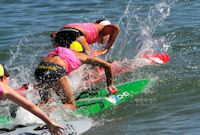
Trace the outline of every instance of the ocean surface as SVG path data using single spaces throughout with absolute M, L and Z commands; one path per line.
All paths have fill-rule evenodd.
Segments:
M 14 87 L 19 87 L 22 83 L 34 82 L 33 72 L 35 67 L 46 53 L 52 49 L 52 45 L 49 36 L 50 32 L 57 30 L 66 23 L 77 22 L 93 22 L 98 19 L 103 17 L 120 26 L 121 31 L 111 51 L 103 59 L 111 60 L 124 58 L 131 59 L 135 58 L 141 50 L 149 49 L 160 52 L 168 53 L 171 57 L 170 62 L 165 65 L 149 65 L 143 66 L 134 71 L 126 81 L 132 81 L 144 78 L 151 78 L 155 81 L 142 93 L 137 98 L 115 108 L 99 114 L 95 117 L 91 118 L 95 124 L 85 135 L 144 135 L 200 135 L 200 61 L 200 0 L 102 0 L 75 0 L 71 1 L 61 0 L 58 1 L 54 0 L 43 1 L 39 0 L 1 0 L 0 3 L 0 63 L 5 64 L 10 70 L 12 78 L 10 84 Z M 125 81 L 117 78 L 115 85 Z M 4 110 L 10 106 L 3 106 L 0 110 Z

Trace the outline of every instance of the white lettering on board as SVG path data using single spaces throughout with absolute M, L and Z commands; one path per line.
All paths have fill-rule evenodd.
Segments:
M 125 97 L 128 97 L 130 94 L 126 91 L 124 92 L 123 93 L 116 96 L 117 98 L 121 100 L 122 99 Z

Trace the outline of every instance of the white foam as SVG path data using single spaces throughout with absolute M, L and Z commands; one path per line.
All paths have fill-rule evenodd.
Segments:
M 21 107 L 19 107 L 16 113 L 16 118 L 14 119 L 14 123 L 25 125 L 29 124 L 38 123 L 45 123 L 43 121 L 28 111 L 24 109 Z

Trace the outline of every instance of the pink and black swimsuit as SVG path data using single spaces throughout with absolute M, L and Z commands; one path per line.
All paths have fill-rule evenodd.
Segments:
M 84 36 L 89 44 L 95 43 L 98 39 L 98 31 L 95 24 L 93 23 L 70 23 L 72 24 L 68 24 L 64 25 L 64 28 L 57 32 L 55 39 L 55 44 L 58 46 L 69 48 L 69 47 L 72 42 L 77 40 L 80 36 Z M 83 48 L 83 52 L 85 52 L 84 47 L 81 48 Z
M 88 43 L 91 44 L 97 41 L 98 37 L 98 31 L 96 27 L 95 23 L 70 23 L 72 24 L 67 24 L 63 26 L 66 28 L 74 27 L 79 28 L 85 31 L 85 35 L 84 35 Z
M 73 54 L 72 50 L 71 50 L 67 48 L 61 47 L 57 47 L 55 48 L 46 56 L 49 57 L 58 56 L 66 63 L 66 67 L 64 68 L 61 66 L 57 64 L 53 63 L 45 62 L 41 62 L 36 68 L 35 74 L 35 78 L 38 82 L 43 83 L 51 84 L 58 80 L 65 75 L 67 75 L 71 73 L 74 70 L 80 67 L 81 65 L 81 61 Z

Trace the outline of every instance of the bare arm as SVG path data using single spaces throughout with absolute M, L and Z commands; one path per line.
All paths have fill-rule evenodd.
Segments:
M 65 95 L 64 94 L 65 98 L 64 96 L 66 102 L 69 104 L 65 105 L 66 107 L 76 110 L 76 105 L 74 99 L 74 98 L 71 87 L 70 88 L 69 82 L 67 76 L 63 76 L 59 81 L 60 85 L 62 88 L 63 92 Z M 57 93 L 58 95 L 61 94 L 58 90 L 57 92 L 59 93 Z M 59 96 L 62 97 L 62 95 Z
M 97 66 L 102 67 L 105 69 L 106 78 L 107 86 L 113 85 L 112 84 L 112 69 L 111 67 L 112 65 L 106 61 L 103 60 L 97 57 L 92 56 L 81 53 L 79 53 L 75 52 L 77 57 L 84 63 L 89 64 L 93 66 Z
M 25 98 L 21 96 L 10 87 L 8 85 L 2 84 L 3 86 L 4 94 L 4 98 L 6 98 L 14 102 L 19 105 L 25 109 L 29 111 L 44 121 L 48 126 L 51 133 L 55 133 L 59 132 L 60 126 L 54 123 L 43 111 L 34 104 Z
M 92 51 L 90 50 L 89 54 L 96 56 L 100 56 L 105 54 L 109 52 L 109 51 L 113 45 L 118 35 L 120 30 L 118 26 L 116 25 L 106 25 L 108 26 L 104 26 L 104 28 L 100 31 L 99 35 L 100 33 L 100 36 L 103 36 L 102 43 L 103 43 L 108 40 L 107 44 L 105 48 L 102 50 L 96 50 Z M 107 39 L 106 40 L 106 36 L 109 36 L 109 38 Z
M 118 26 L 116 25 L 108 25 L 104 27 L 100 32 L 100 34 L 106 36 L 104 35 L 109 35 L 108 43 L 107 44 L 104 50 L 92 50 L 92 49 L 88 43 L 84 36 L 79 37 L 77 40 L 83 47 L 88 55 L 91 55 L 98 56 L 106 54 L 111 48 L 118 35 L 120 30 Z
M 104 50 L 92 50 L 92 49 L 86 40 L 84 36 L 82 36 L 78 38 L 77 41 L 82 45 L 84 49 L 86 54 L 88 55 L 99 56 L 104 54 L 108 52 Z
M 103 50 L 93 50 L 88 43 L 84 36 L 82 36 L 78 38 L 77 41 L 82 45 L 84 49 L 86 54 L 88 55 L 99 56 L 105 53 L 101 51 Z
M 92 49 L 88 43 L 85 37 L 84 36 L 80 36 L 77 40 L 83 47 L 84 48 L 86 52 L 91 52 L 92 50 Z
M 103 35 L 110 35 L 108 42 L 105 48 L 105 50 L 109 51 L 116 39 L 119 33 L 120 29 L 117 25 L 108 25 L 106 26 L 105 26 L 101 32 Z
M 116 94 L 114 93 L 118 92 L 117 87 L 116 89 L 112 82 L 112 65 L 113 64 L 109 63 L 108 62 L 98 58 L 99 57 L 89 56 L 87 55 L 82 53 L 74 52 L 78 59 L 79 58 L 82 62 L 83 63 L 90 64 L 94 66 L 99 66 L 104 68 L 106 76 L 106 80 L 107 90 L 108 90 L 110 94 Z

